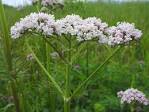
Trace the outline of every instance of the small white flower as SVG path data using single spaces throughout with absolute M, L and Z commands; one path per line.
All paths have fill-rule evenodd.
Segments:
M 82 18 L 78 15 L 68 15 L 64 18 L 60 19 L 56 21 L 55 26 L 56 34 L 60 35 L 64 34 L 68 35 L 66 34 L 75 35 L 77 34 L 76 25 L 77 27 L 80 23 L 81 25 L 83 21 Z
M 121 91 L 117 93 L 118 97 L 121 98 L 121 103 L 128 103 L 129 104 L 133 102 L 137 102 L 144 105 L 148 105 L 149 104 L 149 100 L 146 98 L 144 93 L 136 89 L 132 88 L 128 89 L 124 91 Z
M 117 26 L 108 27 L 108 24 L 95 17 L 91 17 L 84 19 L 83 19 L 78 15 L 68 15 L 65 17 L 61 19 L 55 21 L 55 19 L 53 15 L 51 15 L 44 13 L 31 13 L 31 14 L 22 19 L 13 26 L 11 28 L 11 34 L 12 38 L 18 38 L 22 36 L 22 34 L 24 34 L 31 31 L 43 34 L 45 36 L 50 36 L 54 34 L 56 34 L 60 36 L 63 34 L 66 35 L 76 36 L 76 39 L 79 41 L 84 41 L 91 40 L 95 38 L 99 41 L 99 43 L 111 45 L 125 44 L 130 42 L 131 41 L 140 39 L 142 35 L 142 33 L 140 30 L 136 29 L 134 24 L 132 24 L 125 22 L 117 23 Z
M 59 0 L 41 0 L 41 5 L 44 6 L 52 6 L 57 4 L 61 4 L 63 3 Z M 31 1 L 33 4 L 38 3 L 39 0 L 31 0 Z
M 14 37 L 14 39 L 18 38 L 22 36 L 22 34 L 26 33 L 28 31 L 34 31 L 38 33 L 41 33 L 47 36 L 49 36 L 53 34 L 54 33 L 54 29 L 55 19 L 53 15 L 51 15 L 43 13 L 31 13 L 30 15 L 26 16 L 26 17 L 21 19 L 19 23 L 18 21 L 15 25 L 11 27 L 11 35 L 13 39 Z
M 136 29 L 134 23 L 131 24 L 126 22 L 119 22 L 118 21 L 117 26 L 113 26 L 106 29 L 107 39 L 108 40 L 104 43 L 111 45 L 123 44 L 128 43 L 133 40 L 137 40 L 141 38 L 142 34 L 141 30 Z
M 51 54 L 50 52 L 50 56 L 53 58 L 51 59 L 57 59 L 59 56 L 60 55 L 56 52 L 52 52 Z
M 84 19 L 80 25 L 79 23 L 76 27 L 77 35 L 77 39 L 78 41 L 89 40 L 93 39 L 98 37 L 100 39 L 104 37 L 105 37 L 104 32 L 103 34 L 104 30 L 109 26 L 107 24 L 102 22 L 101 19 L 97 19 L 96 17 L 90 17 L 85 19 Z
M 26 60 L 28 61 L 32 61 L 34 58 L 32 53 L 31 53 L 27 55 Z

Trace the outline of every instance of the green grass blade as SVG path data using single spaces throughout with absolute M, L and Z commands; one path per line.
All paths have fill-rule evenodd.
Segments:
M 59 85 L 58 84 L 55 80 L 49 73 L 46 69 L 42 64 L 35 54 L 32 49 L 27 42 L 27 46 L 29 50 L 30 50 L 33 55 L 33 56 L 41 68 L 45 73 L 51 81 L 60 94 L 63 96 L 63 92 Z
M 6 58 L 8 70 L 11 71 L 12 67 L 11 52 L 11 46 L 10 42 L 9 29 L 8 31 L 9 28 L 8 27 L 6 18 L 3 5 L 1 0 L 0 1 L 0 23 L 2 27 L 2 39 L 4 47 L 5 58 Z
M 17 82 L 16 79 L 16 73 L 12 73 L 13 69 L 12 61 L 12 57 L 11 50 L 12 52 L 11 47 L 11 39 L 9 34 L 9 30 L 7 22 L 5 13 L 3 5 L 1 0 L 0 1 L 0 21 L 2 28 L 2 36 L 3 48 L 5 56 L 6 63 L 7 69 L 7 71 L 12 78 L 10 85 L 11 84 L 12 93 L 14 101 L 15 106 L 16 108 L 16 112 L 21 112 L 19 99 L 18 94 L 17 88 L 16 85 L 17 85 L 16 82 Z

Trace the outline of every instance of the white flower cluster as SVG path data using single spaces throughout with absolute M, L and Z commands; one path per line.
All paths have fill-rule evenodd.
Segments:
M 51 6 L 59 3 L 58 0 L 42 0 L 41 4 L 44 6 Z
M 88 18 L 83 20 L 82 23 L 76 26 L 77 36 L 77 40 L 79 41 L 88 40 L 92 40 L 94 38 L 98 38 L 96 37 L 101 38 L 105 38 L 104 32 L 105 30 L 108 26 L 107 24 L 102 22 L 101 20 L 96 18 L 97 17 L 90 17 Z
M 141 35 L 142 37 L 142 32 L 140 30 L 136 29 L 135 30 L 135 26 L 136 25 L 125 22 L 119 22 L 118 21 L 117 26 L 113 26 L 108 28 L 106 31 L 107 37 L 104 42 L 110 45 L 121 44 L 128 43 L 133 40 L 137 40 L 140 39 Z
M 54 29 L 55 19 L 53 15 L 49 15 L 44 13 L 31 13 L 30 15 L 26 16 L 26 17 L 21 19 L 21 21 L 16 23 L 15 25 L 11 27 L 11 34 L 12 38 L 18 38 L 22 36 L 22 34 L 26 33 L 26 31 L 32 31 L 39 32 L 45 35 L 52 35 L 54 31 Z
M 57 4 L 61 4 L 63 3 L 58 0 L 41 0 L 41 5 L 44 6 L 52 6 Z M 36 3 L 40 0 L 31 0 L 34 5 Z
M 83 21 L 81 17 L 77 15 L 68 15 L 64 18 L 60 19 L 56 21 L 55 26 L 56 30 L 56 34 L 60 35 L 64 34 L 69 35 L 67 34 L 72 35 L 76 35 L 77 33 L 76 25 L 77 26 L 81 24 L 82 24 Z
M 21 19 L 21 21 L 16 23 L 11 29 L 11 34 L 12 38 L 17 38 L 19 37 L 27 31 L 34 31 L 39 32 L 47 36 L 50 36 L 55 34 L 61 36 L 62 34 L 76 36 L 76 39 L 79 41 L 91 40 L 95 38 L 100 41 L 98 42 L 110 45 L 114 45 L 126 43 L 133 40 L 137 40 L 141 37 L 142 33 L 140 30 L 136 29 L 135 28 L 134 24 L 126 23 L 127 22 L 120 23 L 119 22 L 117 26 L 108 27 L 108 24 L 95 17 L 91 17 L 84 19 L 83 19 L 78 15 L 68 15 L 64 18 L 57 20 L 55 20 L 54 16 L 43 13 L 31 13 L 31 14 L 23 19 Z
M 138 90 L 133 88 L 131 88 L 124 91 L 121 91 L 117 93 L 118 97 L 121 98 L 121 103 L 128 103 L 129 104 L 133 102 L 136 102 L 144 105 L 148 105 L 149 104 L 149 100 L 145 97 L 145 94 Z

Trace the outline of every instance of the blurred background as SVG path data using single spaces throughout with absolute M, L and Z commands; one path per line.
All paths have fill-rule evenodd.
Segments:
M 31 4 L 31 0 L 2 0 L 4 4 L 7 4 L 13 6 L 17 6 L 24 5 Z M 115 2 L 119 3 L 126 2 L 149 2 L 149 0 L 76 0 L 79 1 L 84 1 L 95 2 L 99 1 L 99 2 L 103 1 L 104 2 Z M 61 0 L 61 1 L 62 1 L 63 0 Z

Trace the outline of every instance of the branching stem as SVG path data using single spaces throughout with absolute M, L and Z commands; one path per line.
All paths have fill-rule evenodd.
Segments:
M 82 88 L 83 88 L 90 79 L 95 75 L 96 75 L 96 74 L 100 69 L 104 67 L 105 63 L 106 65 L 110 59 L 119 51 L 121 47 L 118 47 L 105 61 L 95 69 L 96 70 L 92 72 L 88 77 L 88 78 L 81 83 L 74 92 L 71 97 L 72 99 L 81 89 Z

